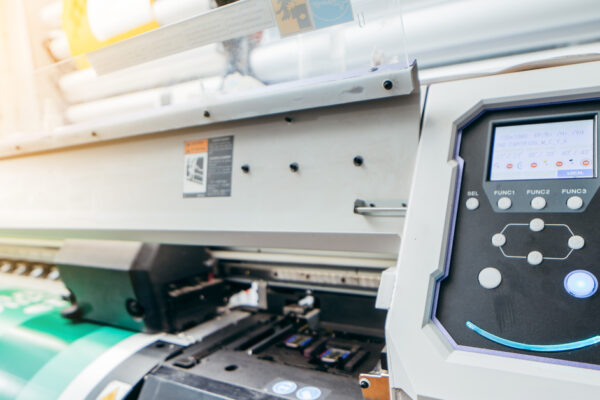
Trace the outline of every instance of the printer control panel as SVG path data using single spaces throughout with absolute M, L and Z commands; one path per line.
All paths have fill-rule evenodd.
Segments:
M 460 130 L 456 157 L 461 167 L 445 275 L 438 283 L 433 318 L 459 347 L 515 356 L 588 367 L 600 364 L 600 294 L 598 290 L 600 274 L 600 202 L 596 195 L 599 189 L 598 160 L 599 145 L 598 130 L 599 100 L 487 110 Z

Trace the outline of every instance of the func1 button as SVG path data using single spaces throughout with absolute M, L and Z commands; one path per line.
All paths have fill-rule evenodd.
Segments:
M 505 210 L 509 209 L 512 205 L 512 200 L 508 197 L 502 197 L 498 200 L 497 204 L 499 209 L 504 210 Z
M 566 291 L 572 296 L 578 298 L 587 298 L 595 294 L 598 288 L 598 282 L 596 277 L 590 272 L 583 270 L 576 270 L 569 273 L 564 280 L 564 286 Z

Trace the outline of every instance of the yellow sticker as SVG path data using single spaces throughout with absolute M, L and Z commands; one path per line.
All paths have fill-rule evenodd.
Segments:
M 285 36 L 314 29 L 314 25 L 307 0 L 271 0 L 281 35 Z
M 95 400 L 121 400 L 128 394 L 132 387 L 132 385 L 119 381 L 114 381 L 110 382 Z

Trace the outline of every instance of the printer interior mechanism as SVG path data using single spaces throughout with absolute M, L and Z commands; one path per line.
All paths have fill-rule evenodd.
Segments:
M 198 103 L 165 105 L 158 120 L 141 119 L 139 114 L 115 117 L 115 124 L 88 132 L 83 125 L 68 125 L 72 136 L 37 147 L 19 146 L 21 154 L 0 159 L 0 176 L 29 183 L 2 194 L 0 221 L 0 398 L 119 400 L 188 399 L 232 400 L 285 399 L 316 400 L 387 399 L 390 395 L 385 331 L 386 311 L 377 303 L 380 285 L 394 286 L 390 270 L 397 261 L 419 133 L 421 95 L 415 63 L 393 63 L 288 83 L 259 84 L 246 69 L 242 87 L 251 79 L 254 85 L 241 93 L 224 89 Z M 259 2 L 240 1 L 206 13 L 210 16 L 256 7 Z M 227 41 L 225 49 L 248 45 L 244 38 Z M 115 45 L 129 46 L 160 29 Z M 240 70 L 218 79 L 239 79 Z M 247 61 L 241 52 L 234 71 Z M 98 75 L 99 81 L 125 70 Z

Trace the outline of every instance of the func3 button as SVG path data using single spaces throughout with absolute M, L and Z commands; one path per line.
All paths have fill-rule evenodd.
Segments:
M 572 210 L 577 210 L 583 207 L 583 200 L 581 197 L 577 196 L 573 196 L 568 198 L 567 203 L 567 207 Z

